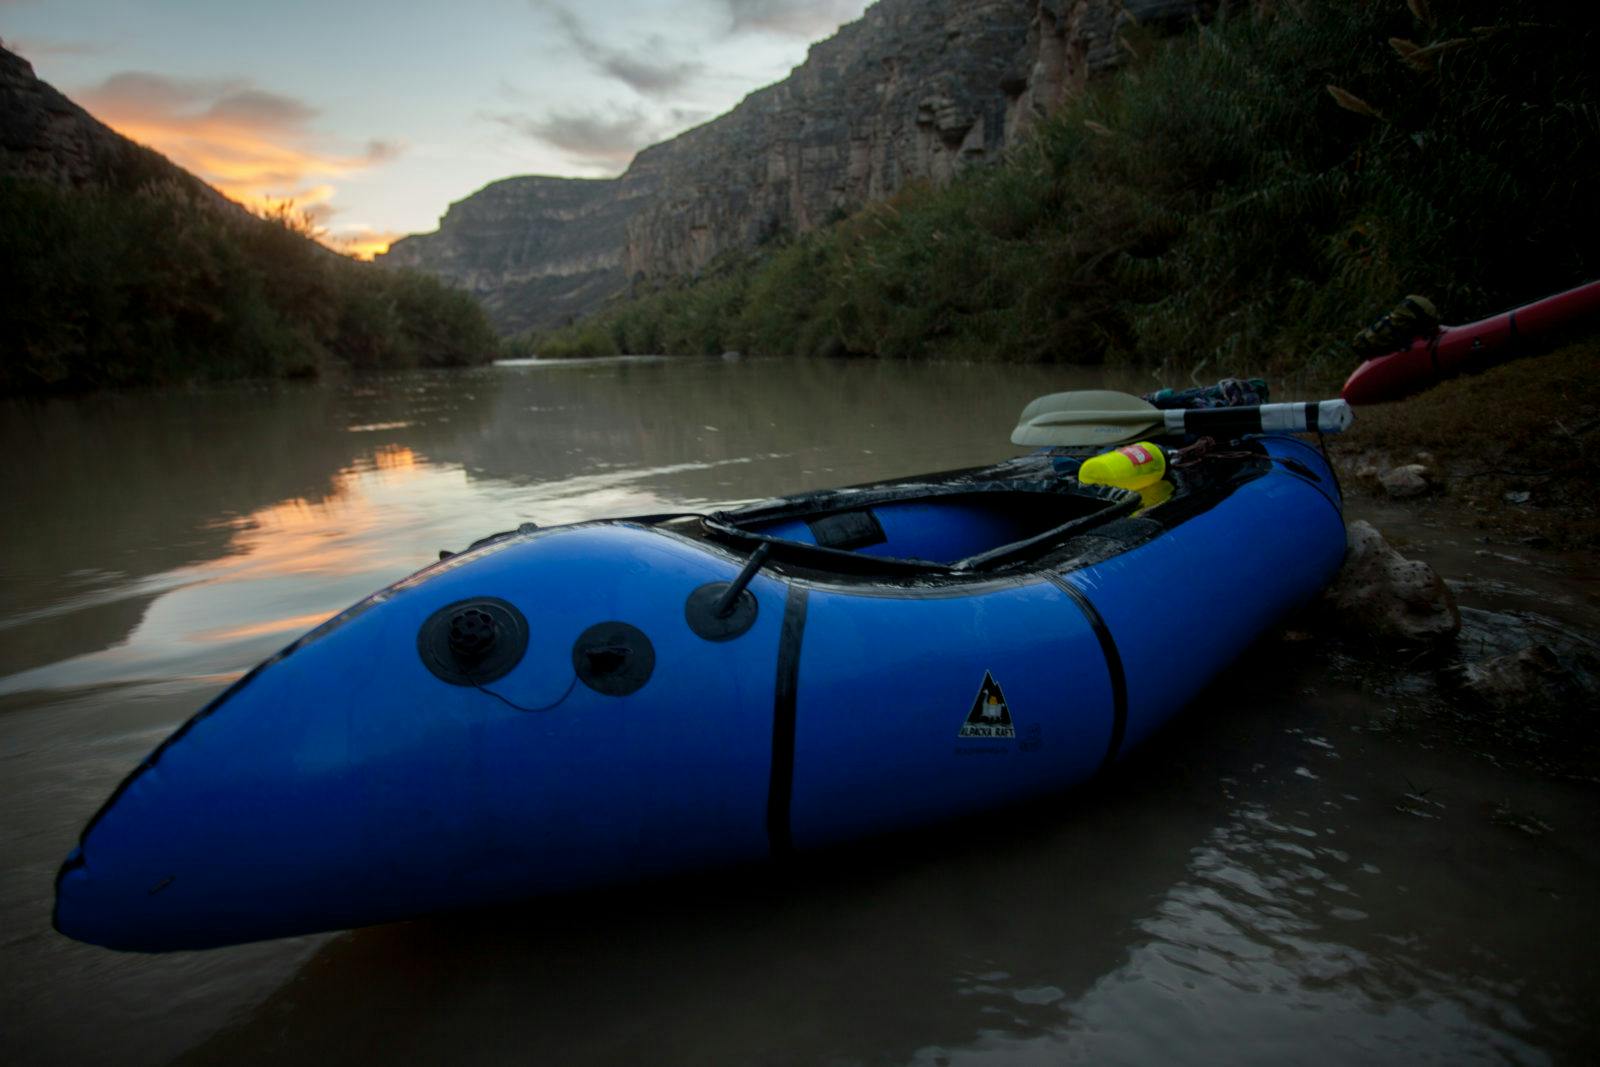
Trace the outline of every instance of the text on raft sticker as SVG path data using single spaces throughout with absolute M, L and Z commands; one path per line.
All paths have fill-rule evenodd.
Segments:
M 961 738 L 1010 739 L 1016 736 L 1014 723 L 1003 693 L 988 670 L 958 735 Z

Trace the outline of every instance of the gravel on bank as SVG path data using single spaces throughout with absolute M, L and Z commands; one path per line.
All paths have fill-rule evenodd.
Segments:
M 1353 430 L 1328 442 L 1349 494 L 1365 493 L 1408 499 L 1418 510 L 1454 513 L 1465 523 L 1500 538 L 1566 551 L 1600 551 L 1600 384 L 1600 337 L 1497 366 L 1481 374 L 1452 380 L 1403 401 L 1357 409 Z

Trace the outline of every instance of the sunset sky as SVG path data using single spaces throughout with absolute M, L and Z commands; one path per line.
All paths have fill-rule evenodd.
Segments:
M 600 176 L 620 174 L 635 151 L 722 113 L 754 89 L 780 79 L 804 58 L 807 46 L 860 14 L 870 0 L 457 0 L 449 4 L 398 4 L 376 0 L 281 1 L 271 4 L 184 0 L 0 0 L 0 40 L 32 62 L 38 74 L 115 129 L 158 150 L 247 204 L 291 198 L 327 228 L 330 241 L 367 254 L 401 234 L 432 230 L 447 206 L 495 179 L 521 174 Z

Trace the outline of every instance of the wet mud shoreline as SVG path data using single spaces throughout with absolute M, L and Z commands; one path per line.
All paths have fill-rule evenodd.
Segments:
M 1347 516 L 1369 520 L 1401 557 L 1426 563 L 1440 579 L 1448 610 L 1460 618 L 1459 630 L 1405 637 L 1363 633 L 1325 611 L 1314 624 L 1375 676 L 1411 690 L 1448 737 L 1497 761 L 1512 760 L 1546 776 L 1600 783 L 1600 635 L 1600 494 L 1595 491 L 1595 467 L 1600 464 L 1600 383 L 1593 374 L 1600 345 L 1587 342 L 1454 381 L 1398 403 L 1359 409 L 1354 431 L 1329 445 L 1347 495 Z M 1536 833 L 1537 819 L 1520 824 Z

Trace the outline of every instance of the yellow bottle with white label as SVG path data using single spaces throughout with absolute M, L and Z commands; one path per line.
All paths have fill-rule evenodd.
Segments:
M 1161 448 L 1150 442 L 1140 442 L 1086 459 L 1077 472 L 1081 484 L 1102 484 L 1132 490 L 1146 489 L 1162 479 L 1166 471 L 1166 457 Z

